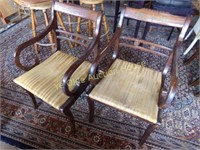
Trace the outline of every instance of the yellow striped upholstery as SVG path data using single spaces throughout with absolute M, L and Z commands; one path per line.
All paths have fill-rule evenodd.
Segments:
M 111 69 L 107 72 L 107 76 L 100 81 L 90 94 L 89 97 L 103 103 L 113 107 L 144 119 L 149 121 L 153 123 L 157 123 L 158 105 L 158 98 L 161 85 L 161 81 L 162 73 L 142 66 L 118 59 L 112 64 Z
M 24 74 L 14 80 L 14 82 L 26 89 L 47 103 L 57 109 L 59 109 L 61 106 L 68 98 L 63 92 L 61 86 L 62 79 L 64 75 L 64 74 L 67 70 L 77 59 L 77 58 L 60 51 L 58 51 L 46 60 L 40 64 Z M 75 81 L 80 78 L 86 78 L 87 75 L 89 70 L 90 64 L 89 62 L 84 62 L 74 73 L 71 78 L 70 87 L 69 89 L 73 89 Z

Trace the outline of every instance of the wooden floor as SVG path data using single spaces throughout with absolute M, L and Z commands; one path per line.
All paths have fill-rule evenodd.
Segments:
M 1 141 L 0 142 L 0 149 L 3 150 L 21 150 L 18 148 L 8 144 Z

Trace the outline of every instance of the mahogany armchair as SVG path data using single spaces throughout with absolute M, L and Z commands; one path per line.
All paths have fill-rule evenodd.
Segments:
M 52 16 L 51 20 L 49 24 L 42 33 L 22 44 L 18 46 L 16 50 L 14 55 L 15 61 L 16 66 L 27 72 L 13 80 L 16 83 L 26 90 L 33 102 L 34 108 L 38 108 L 34 95 L 51 106 L 58 110 L 62 111 L 70 119 L 72 126 L 71 130 L 74 135 L 75 131 L 75 123 L 73 115 L 70 108 L 77 99 L 82 93 L 88 85 L 87 76 L 89 72 L 90 64 L 86 59 L 93 52 L 96 56 L 98 52 L 99 35 L 101 24 L 102 17 L 102 13 L 93 11 L 79 6 L 74 4 L 70 4 L 58 2 L 53 2 L 52 7 Z M 22 63 L 20 57 L 23 52 L 28 46 L 33 45 L 37 42 L 44 38 L 50 31 L 53 31 L 55 38 L 55 50 L 53 54 L 43 62 L 39 61 L 38 55 L 36 52 L 34 60 L 35 64 L 31 66 L 27 66 Z M 93 40 L 91 40 L 86 36 L 60 29 L 57 25 L 57 12 L 62 13 L 73 16 L 91 20 L 96 23 L 96 27 Z M 64 52 L 60 48 L 60 39 L 66 39 L 73 42 L 83 46 L 83 55 L 79 58 L 77 58 Z M 78 37 L 78 41 L 73 40 L 76 38 L 70 38 L 70 36 Z M 62 85 L 57 88 L 56 89 L 55 85 Z M 84 80 L 84 82 L 80 82 L 80 80 Z M 29 49 L 29 51 L 33 50 L 34 49 Z M 65 35 L 69 35 L 68 37 Z
M 113 37 L 104 50 L 100 54 L 92 65 L 90 71 L 90 84 L 87 93 L 87 97 L 90 113 L 89 121 L 93 121 L 94 115 L 94 101 L 104 104 L 130 114 L 147 122 L 149 125 L 141 139 L 139 146 L 142 146 L 152 131 L 161 124 L 160 110 L 170 105 L 177 92 L 178 78 L 177 61 L 180 49 L 178 49 L 182 42 L 190 22 L 190 17 L 184 17 L 172 15 L 171 14 L 148 9 L 136 9 L 128 7 L 123 7 L 117 29 Z M 122 36 L 124 18 L 129 18 L 141 21 L 162 25 L 180 28 L 181 32 L 174 45 L 172 48 L 140 39 L 134 38 L 127 36 Z M 134 63 L 119 59 L 119 51 L 126 51 L 127 49 L 131 51 L 132 50 L 137 54 L 139 53 L 148 54 L 148 57 L 154 57 L 164 61 L 163 67 L 160 71 L 144 66 Z M 99 71 L 98 67 L 101 61 L 109 56 L 110 52 L 112 52 L 112 57 L 107 65 L 107 69 Z M 168 90 L 166 90 L 165 83 L 166 76 L 168 71 L 171 72 L 171 78 Z M 154 64 L 154 59 L 150 59 Z

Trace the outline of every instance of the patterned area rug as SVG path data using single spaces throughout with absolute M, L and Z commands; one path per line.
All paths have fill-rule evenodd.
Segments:
M 16 46 L 32 37 L 30 26 L 30 19 L 26 19 L 0 35 L 0 39 L 1 87 L 1 135 L 5 136 L 35 148 L 66 149 L 78 148 L 85 149 L 91 148 L 100 149 L 134 149 L 138 147 L 138 142 L 142 135 L 147 124 L 127 114 L 97 103 L 96 102 L 95 119 L 93 123 L 89 123 L 88 118 L 88 113 L 87 104 L 84 93 L 76 102 L 72 109 L 75 118 L 77 131 L 75 137 L 70 134 L 71 128 L 69 121 L 63 114 L 43 103 L 38 98 L 37 101 L 42 105 L 36 110 L 33 109 L 29 96 L 20 87 L 13 83 L 13 79 L 24 73 L 13 64 L 13 56 Z M 162 119 L 162 124 L 160 128 L 155 130 L 144 145 L 142 149 L 189 149 L 194 150 L 200 148 L 200 101 L 198 97 L 193 97 L 192 90 L 187 84 L 188 80 L 187 71 L 187 67 L 183 65 L 183 56 L 179 60 L 179 90 L 177 95 L 173 102 L 171 107 L 163 111 Z M 155 27 L 152 31 L 147 34 L 147 39 L 162 43 L 168 46 L 172 45 L 174 40 L 178 33 L 174 32 L 170 41 L 166 40 L 170 30 L 169 28 L 159 27 Z M 137 52 L 133 52 L 127 49 L 120 56 L 121 59 L 127 59 L 133 62 L 137 59 L 144 58 L 147 63 L 152 59 Z M 80 48 L 69 49 L 65 42 L 63 42 L 62 47 L 66 52 L 76 56 L 80 56 Z M 51 54 L 47 48 L 42 48 L 41 55 L 41 60 L 46 58 Z M 126 34 L 132 34 L 134 30 L 135 22 L 132 20 L 125 33 Z M 108 3 L 106 8 L 107 12 L 113 12 L 113 6 Z M 113 18 L 108 18 L 108 23 L 112 32 Z M 187 41 L 180 50 L 184 51 L 191 41 Z M 25 59 L 25 63 L 30 63 L 31 56 L 27 55 Z M 101 46 L 103 48 L 107 42 L 103 38 Z M 194 67 L 189 71 L 195 70 L 199 75 L 198 67 Z M 139 36 L 141 36 L 143 32 L 139 32 Z M 45 27 L 41 25 L 41 30 Z M 40 19 L 39 23 L 43 23 Z M 158 37 L 155 33 L 159 33 Z M 160 66 L 152 66 L 156 68 Z M 39 17 L 42 14 L 38 13 Z
M 4 32 L 9 29 L 15 25 L 15 23 L 11 23 L 11 24 L 6 25 L 0 28 L 0 34 Z

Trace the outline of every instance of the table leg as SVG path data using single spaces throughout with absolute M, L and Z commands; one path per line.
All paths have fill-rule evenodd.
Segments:
M 117 25 L 117 21 L 119 13 L 120 2 L 121 1 L 117 0 L 115 6 L 115 12 L 114 19 L 114 23 L 113 34 L 115 32 Z

